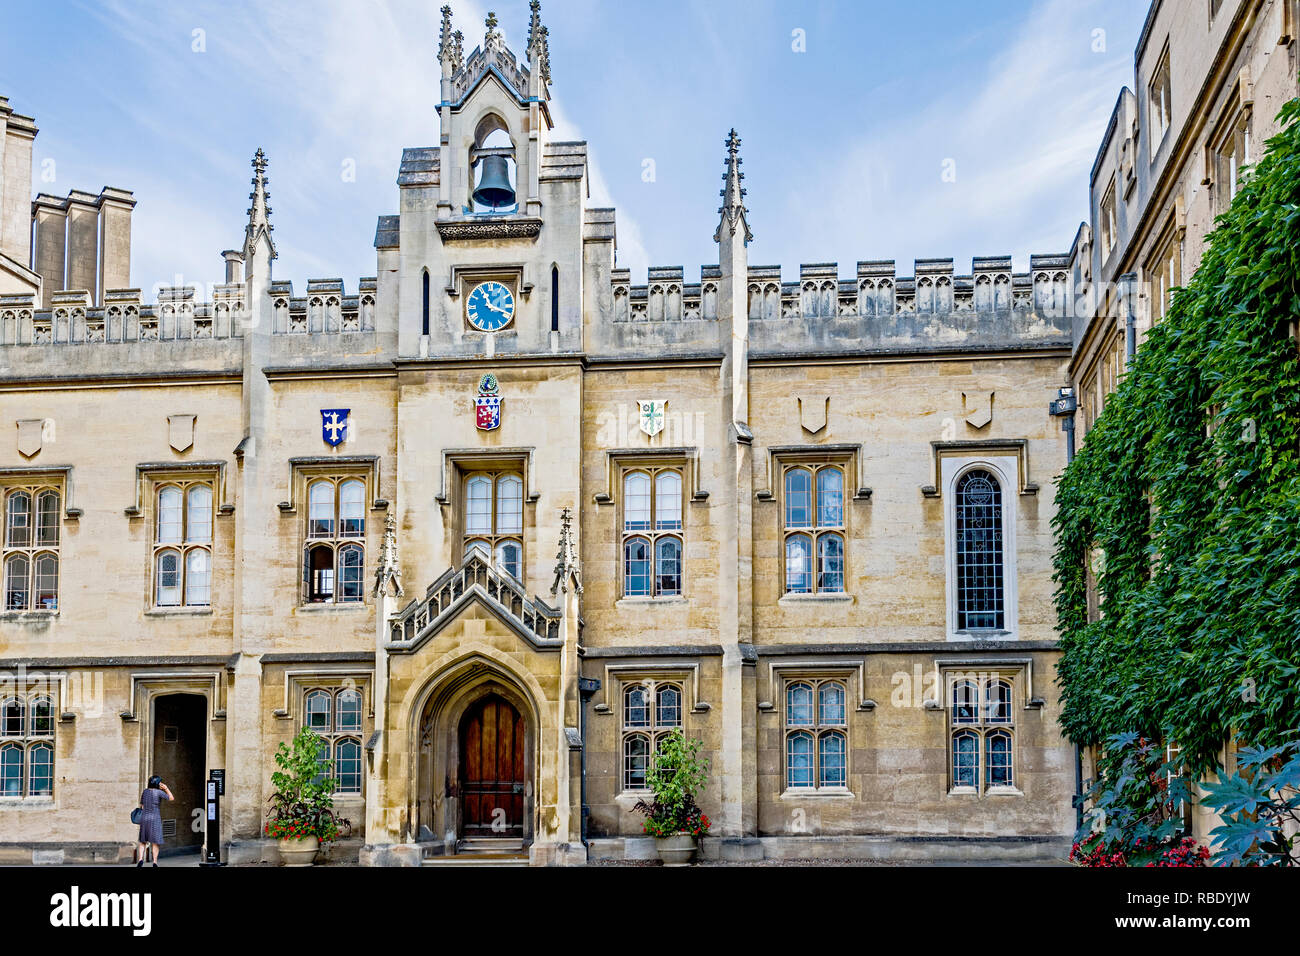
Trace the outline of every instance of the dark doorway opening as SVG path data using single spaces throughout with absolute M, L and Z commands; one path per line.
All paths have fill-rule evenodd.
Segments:
M 157 697 L 154 702 L 151 774 L 158 774 L 172 791 L 175 800 L 162 803 L 161 810 L 165 840 L 163 852 L 187 852 L 203 843 L 204 812 L 203 781 L 206 767 L 207 721 L 207 701 L 204 696 L 192 694 L 172 694 Z

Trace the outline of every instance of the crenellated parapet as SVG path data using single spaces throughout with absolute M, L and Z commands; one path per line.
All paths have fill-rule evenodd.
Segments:
M 377 280 L 373 277 L 360 279 L 357 295 L 345 295 L 342 278 L 309 280 L 305 296 L 294 296 L 291 281 L 274 281 L 270 288 L 273 310 L 273 334 L 345 333 L 374 331 Z
M 631 286 L 630 273 L 628 269 L 613 269 L 611 274 L 614 309 L 613 322 L 643 322 L 717 321 L 718 315 L 718 292 L 719 266 L 702 267 L 699 283 L 684 282 L 684 269 L 680 266 L 649 267 L 647 285 Z

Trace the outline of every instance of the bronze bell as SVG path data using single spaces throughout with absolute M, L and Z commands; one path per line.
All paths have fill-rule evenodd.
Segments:
M 482 159 L 480 166 L 480 176 L 478 185 L 471 196 L 475 204 L 493 209 L 514 205 L 516 200 L 515 193 L 509 181 L 507 157 L 498 155 L 488 155 Z

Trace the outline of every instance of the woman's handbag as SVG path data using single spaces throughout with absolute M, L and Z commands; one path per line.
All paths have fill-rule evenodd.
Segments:
M 143 812 L 141 807 L 137 807 L 132 810 L 130 814 L 130 822 L 135 825 L 139 825 L 142 818 Z

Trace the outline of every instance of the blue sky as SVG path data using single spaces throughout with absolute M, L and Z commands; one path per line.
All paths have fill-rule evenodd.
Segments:
M 1120 86 L 1132 83 L 1132 54 L 1148 5 L 1140 0 L 827 0 L 803 3 L 756 0 L 542 0 L 550 41 L 556 137 L 589 141 L 594 202 L 618 209 L 619 262 L 643 282 L 647 265 L 684 265 L 688 278 L 716 259 L 715 230 L 725 134 L 734 125 L 742 136 L 753 264 L 780 264 L 791 279 L 802 262 L 838 261 L 845 276 L 859 259 L 894 258 L 908 275 L 914 258 L 951 256 L 964 272 L 972 255 L 1011 254 L 1022 269 L 1030 253 L 1066 252 L 1087 209 L 1087 176 Z M 222 250 L 241 245 L 252 153 L 260 146 L 269 154 L 277 275 L 304 290 L 307 278 L 342 276 L 348 292 L 374 271 L 374 218 L 397 210 L 396 174 L 402 147 L 437 144 L 437 0 L 316 0 L 312 2 L 197 2 L 6 0 L 0 44 L 0 96 L 37 121 L 36 170 L 53 169 L 54 180 L 34 188 L 56 194 L 111 185 L 135 190 L 132 282 L 150 294 L 155 284 L 220 282 Z M 509 47 L 522 57 L 528 20 L 527 0 L 494 1 Z M 488 3 L 450 0 L 468 51 L 480 42 Z M 653 182 L 643 180 L 646 159 L 654 160 Z

